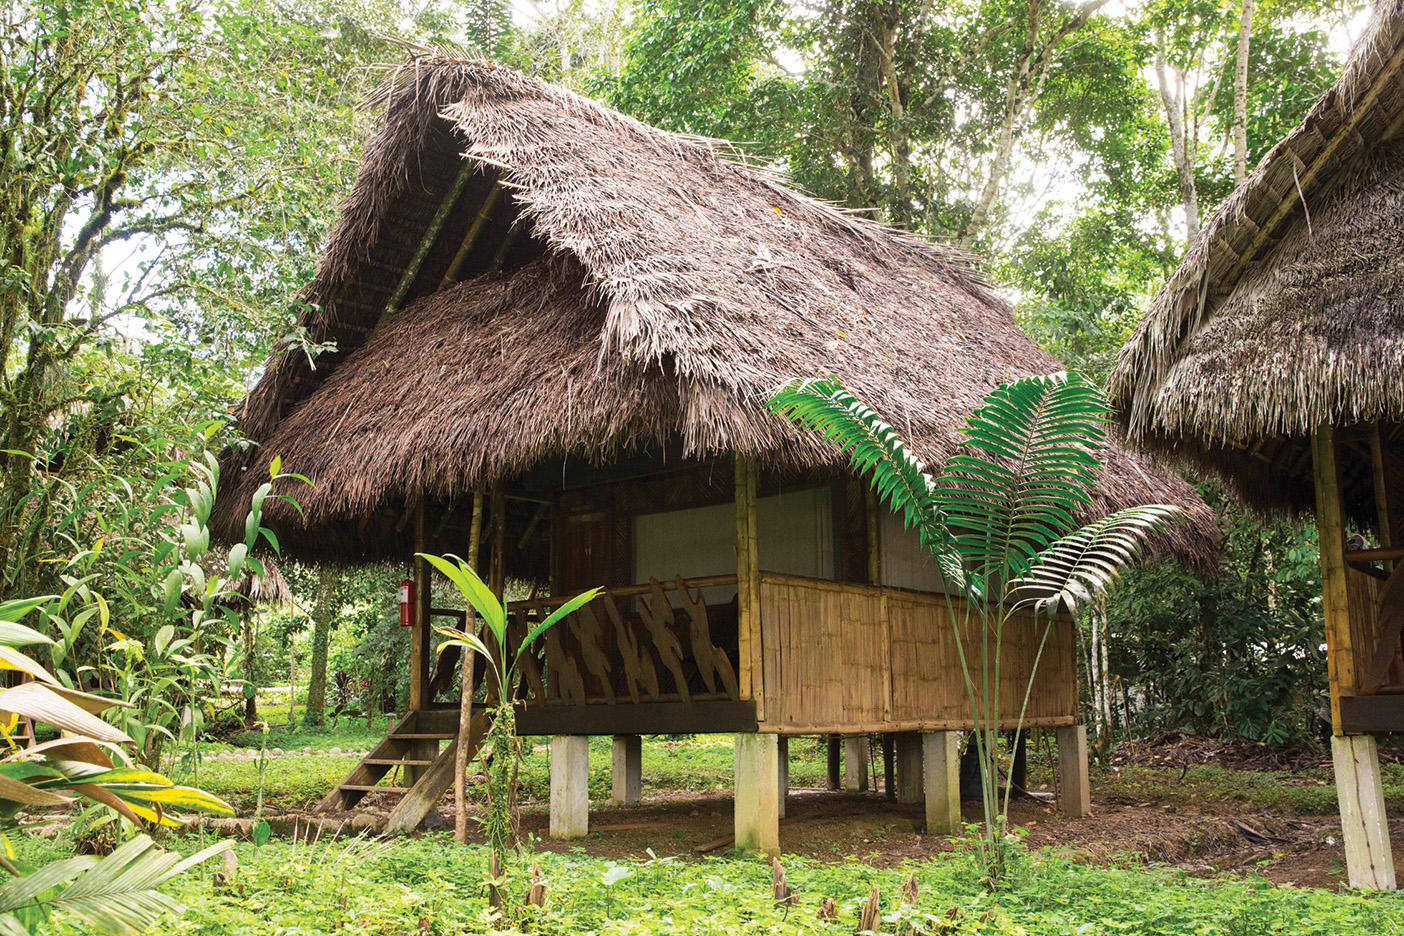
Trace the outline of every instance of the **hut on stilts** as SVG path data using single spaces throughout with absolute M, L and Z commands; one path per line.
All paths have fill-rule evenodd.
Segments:
M 1061 369 L 1018 326 L 962 255 L 800 196 L 724 143 L 663 133 L 569 92 L 487 63 L 421 59 L 399 70 L 377 101 L 385 115 L 304 298 L 307 335 L 338 349 L 311 361 L 300 349 L 278 352 L 241 410 L 241 427 L 259 446 L 226 468 L 215 523 L 232 532 L 274 457 L 315 485 L 280 484 L 302 509 L 267 500 L 263 509 L 288 555 L 315 562 L 409 561 L 414 552 L 469 554 L 475 502 L 485 504 L 481 539 L 490 585 L 501 594 L 507 580 L 529 583 L 510 607 L 518 640 L 532 620 L 584 588 L 605 585 L 607 592 L 526 653 L 518 730 L 551 737 L 551 834 L 586 833 L 586 737 L 613 735 L 616 799 L 639 800 L 641 734 L 736 733 L 736 840 L 743 849 L 778 850 L 788 736 L 895 733 L 900 797 L 925 801 L 930 829 L 951 832 L 961 822 L 953 752 L 959 732 L 971 727 L 937 573 L 898 519 L 885 513 L 832 449 L 763 409 L 771 390 L 788 378 L 833 374 L 890 420 L 930 464 L 952 453 L 965 417 L 1000 382 Z M 434 662 L 430 621 L 463 613 L 433 606 L 429 565 L 417 561 L 410 712 L 323 804 L 347 809 L 397 766 L 407 780 L 390 828 L 413 828 L 451 783 L 457 703 L 437 700 L 454 679 L 453 657 Z M 1087 811 L 1085 742 L 1079 730 L 1073 625 L 1061 619 L 1040 664 L 1027 723 L 1061 731 L 1069 812 Z M 1192 519 L 1165 546 L 1203 561 L 1217 546 L 1213 517 L 1179 477 L 1113 446 L 1096 495 L 1096 512 L 1154 500 L 1190 505 Z M 1003 668 L 1011 682 L 1030 676 L 1033 641 L 1012 641 Z M 1020 694 L 1006 693 L 1011 720 Z
M 1266 511 L 1314 512 L 1319 535 L 1335 768 L 1350 885 L 1391 890 L 1395 882 L 1374 733 L 1404 730 L 1404 452 L 1404 33 L 1404 3 L 1381 3 L 1340 77 L 1207 222 L 1118 359 L 1109 388 L 1134 441 L 1218 472 L 1247 504 Z

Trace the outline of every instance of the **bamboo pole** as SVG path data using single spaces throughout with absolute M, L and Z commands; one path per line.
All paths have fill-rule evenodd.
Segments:
M 740 668 L 738 679 L 741 698 L 755 700 L 758 721 L 764 719 L 763 678 L 761 654 L 760 611 L 760 591 L 756 513 L 757 487 L 754 466 L 747 457 L 737 454 L 735 462 L 735 486 Z
M 427 544 L 423 500 L 413 506 L 414 546 L 416 555 L 414 560 L 415 604 L 414 620 L 411 637 L 411 682 L 409 707 L 411 711 L 421 711 L 427 708 L 432 700 L 427 697 L 432 675 L 430 668 L 430 609 L 432 605 L 432 583 L 429 563 L 417 554 L 426 552 Z
M 1312 435 L 1312 443 L 1317 521 L 1323 589 L 1323 605 L 1328 653 L 1328 673 L 1333 734 L 1342 735 L 1339 699 L 1344 694 L 1354 695 L 1356 691 L 1355 659 L 1350 623 L 1344 545 L 1344 529 L 1336 452 L 1334 427 L 1324 424 Z
M 471 735 L 475 653 L 469 648 L 464 648 L 462 655 L 462 666 L 458 736 L 455 752 L 454 779 L 455 801 L 455 839 L 461 843 L 467 842 L 467 808 L 466 771 Z M 480 489 L 474 492 L 467 563 L 476 573 L 478 566 L 484 497 Z M 475 615 L 470 607 L 465 614 L 464 630 L 470 632 L 476 631 Z
M 494 183 L 456 253 L 439 285 L 440 289 L 452 283 L 456 278 L 467 256 L 472 249 L 491 216 L 501 190 L 501 182 Z
M 1384 548 L 1395 546 L 1392 525 L 1391 499 L 1386 476 L 1384 445 L 1378 420 L 1372 426 L 1369 439 L 1372 466 L 1373 486 L 1377 515 L 1379 546 Z
M 449 214 L 476 166 L 472 160 L 464 160 L 458 172 L 432 218 L 384 309 L 381 318 L 394 312 L 400 307 Z

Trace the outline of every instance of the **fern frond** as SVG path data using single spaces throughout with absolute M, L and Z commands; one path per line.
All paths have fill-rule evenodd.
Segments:
M 953 545 L 977 578 L 1012 579 L 1026 572 L 1040 551 L 1073 528 L 1075 514 L 1088 504 L 1100 453 L 1105 444 L 1107 403 L 1101 391 L 1076 373 L 1022 379 L 995 389 L 969 419 L 960 451 L 950 459 L 933 495 L 953 529 Z
M 1110 585 L 1136 556 L 1147 541 L 1163 533 L 1184 514 L 1181 507 L 1170 505 L 1145 505 L 1121 510 L 1072 532 L 1046 548 L 1023 576 L 1009 582 L 1008 592 L 1017 607 L 1031 604 L 1039 608 L 1064 604 L 1071 610 L 1081 601 L 1089 601 Z
M 967 593 L 976 587 L 953 547 L 932 479 L 921 460 L 913 455 L 894 430 L 876 412 L 848 392 L 836 378 L 832 377 L 795 382 L 781 386 L 768 401 L 769 410 L 817 433 L 847 456 L 856 474 L 867 477 L 879 500 L 901 518 L 906 528 L 916 529 L 923 545 L 931 552 L 946 580 Z

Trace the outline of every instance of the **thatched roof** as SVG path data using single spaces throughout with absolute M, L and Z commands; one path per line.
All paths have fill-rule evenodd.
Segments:
M 1404 422 L 1404 67 L 1404 4 L 1391 0 L 1380 5 L 1337 82 L 1316 102 L 1300 125 L 1274 147 L 1238 189 L 1213 213 L 1121 354 L 1108 384 L 1132 438 L 1150 448 L 1175 453 L 1221 472 L 1255 506 L 1301 509 L 1314 502 L 1308 440 L 1314 426 Z M 1386 437 L 1400 429 L 1386 424 Z
M 482 63 L 421 61 L 403 70 L 384 98 L 385 117 L 305 296 L 304 324 L 315 341 L 336 340 L 339 352 L 310 362 L 297 350 L 275 356 L 244 406 L 241 427 L 261 445 L 217 520 L 229 528 L 273 456 L 317 485 L 293 491 L 307 515 L 300 523 L 271 499 L 264 507 L 293 554 L 353 561 L 405 551 L 403 505 L 423 497 L 446 505 L 488 479 L 513 476 L 551 457 L 601 462 L 642 449 L 670 446 L 691 459 L 745 453 L 775 468 L 804 469 L 833 463 L 832 451 L 762 410 L 775 385 L 797 376 L 836 375 L 901 429 L 932 464 L 951 454 L 965 416 L 992 388 L 1015 377 L 1057 371 L 1062 366 L 1017 328 L 1007 305 L 988 290 L 963 254 L 849 215 L 796 193 L 766 173 L 743 165 L 721 143 L 666 134 L 554 86 Z M 1190 504 L 1194 521 L 1174 536 L 1173 548 L 1202 562 L 1214 555 L 1214 517 L 1179 477 L 1117 447 L 1103 476 L 1097 510 L 1156 500 Z M 386 311 L 406 282 L 403 308 Z

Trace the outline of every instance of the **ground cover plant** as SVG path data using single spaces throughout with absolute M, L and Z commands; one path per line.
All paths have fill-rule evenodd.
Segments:
M 772 868 L 755 860 L 727 858 L 683 862 L 666 856 L 612 859 L 542 853 L 534 856 L 545 883 L 546 901 L 516 928 L 497 929 L 477 880 L 487 852 L 480 846 L 455 847 L 447 832 L 397 840 L 275 841 L 258 849 L 246 843 L 234 847 L 238 870 L 226 878 L 190 876 L 176 883 L 171 894 L 189 906 L 185 918 L 164 923 L 162 933 L 262 936 L 269 934 L 455 934 L 526 931 L 542 934 L 853 934 L 874 887 L 880 910 L 874 934 L 954 933 L 987 936 L 1083 936 L 1133 933 L 1148 936 L 1273 936 L 1388 936 L 1404 932 L 1404 898 L 1394 894 L 1375 897 L 1273 887 L 1260 879 L 1203 881 L 1174 870 L 1088 867 L 1052 851 L 1015 852 L 1005 891 L 992 894 L 981 885 L 982 867 L 968 839 L 964 849 L 930 860 L 880 870 L 860 863 L 828 864 L 782 859 L 796 901 L 778 906 L 771 893 Z M 76 936 L 83 929 L 60 924 L 53 936 Z M 915 903 L 902 901 L 903 886 L 915 882 Z M 833 919 L 818 915 L 826 899 L 833 899 Z

